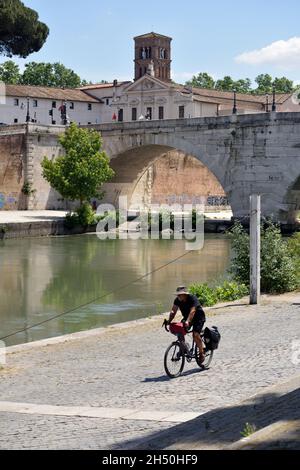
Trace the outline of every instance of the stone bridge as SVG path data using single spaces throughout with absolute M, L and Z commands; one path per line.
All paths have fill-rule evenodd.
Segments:
M 94 126 L 102 135 L 104 148 L 110 157 L 112 166 L 116 172 L 114 180 L 106 186 L 106 202 L 116 204 L 120 195 L 128 195 L 130 200 L 137 185 L 147 170 L 158 159 L 172 150 L 176 149 L 183 155 L 192 156 L 203 164 L 218 180 L 225 192 L 235 217 L 240 218 L 249 216 L 249 194 L 257 193 L 262 195 L 262 211 L 264 216 L 272 216 L 278 221 L 285 223 L 293 223 L 300 208 L 300 112 L 298 113 L 270 113 L 176 120 L 150 121 L 102 124 Z M 13 126 L 0 130 L 0 190 L 3 209 L 24 208 L 18 199 L 24 181 L 28 181 L 36 191 L 27 201 L 30 209 L 52 209 L 63 207 L 58 194 L 49 188 L 41 175 L 40 162 L 44 155 L 54 158 L 62 152 L 56 139 L 65 129 L 60 126 L 42 126 L 32 124 Z
M 127 195 L 131 197 L 138 181 L 153 162 L 167 152 L 174 149 L 195 157 L 213 173 L 224 189 L 235 217 L 247 217 L 249 213 L 249 195 L 255 193 L 262 195 L 262 212 L 264 216 L 272 216 L 278 221 L 291 223 L 295 221 L 296 215 L 300 208 L 300 113 L 272 113 L 254 114 L 209 118 L 104 124 L 95 127 L 102 133 L 104 148 L 111 158 L 111 164 L 117 174 L 112 182 L 106 186 L 106 194 L 107 202 L 116 203 L 119 195 Z

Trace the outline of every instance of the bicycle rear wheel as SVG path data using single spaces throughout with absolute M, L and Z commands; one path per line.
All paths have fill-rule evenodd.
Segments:
M 199 367 L 205 369 L 209 368 L 213 358 L 213 351 L 211 350 L 205 350 L 205 359 L 203 363 L 200 363 L 199 358 L 199 349 L 197 345 L 196 348 L 195 353 L 196 359 L 196 361 Z
M 185 356 L 181 346 L 179 342 L 173 342 L 167 349 L 165 353 L 164 360 L 164 367 L 167 374 L 170 378 L 176 378 L 180 376 L 183 370 L 185 362 Z

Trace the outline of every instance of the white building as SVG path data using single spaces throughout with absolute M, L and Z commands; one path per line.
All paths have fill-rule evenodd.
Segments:
M 234 104 L 234 94 L 231 92 L 187 87 L 163 81 L 156 78 L 150 72 L 133 82 L 126 82 L 102 85 L 92 85 L 82 88 L 86 93 L 103 101 L 101 112 L 101 122 L 124 121 L 136 121 L 142 119 L 156 120 L 161 119 L 177 119 L 227 115 L 232 115 Z M 266 96 L 247 94 L 236 94 L 236 105 L 238 114 L 263 113 L 267 110 Z M 292 94 L 276 94 L 275 104 L 277 112 L 293 112 L 300 111 L 299 103 Z M 272 97 L 269 97 L 268 111 L 272 110 Z
M 66 108 L 66 120 L 69 122 L 75 122 L 86 125 L 89 124 L 96 124 L 101 122 L 101 116 L 102 102 L 98 98 L 90 96 L 78 89 L 62 89 L 46 87 L 19 85 L 6 85 L 1 87 L 3 96 L 0 101 L 0 123 L 9 125 L 12 124 L 23 124 L 28 121 L 40 124 L 48 125 L 63 124 L 65 117 L 65 112 L 64 105 Z

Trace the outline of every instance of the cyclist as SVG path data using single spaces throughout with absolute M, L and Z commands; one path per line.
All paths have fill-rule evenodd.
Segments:
M 199 362 L 203 363 L 205 359 L 202 340 L 200 334 L 203 328 L 203 326 L 206 320 L 205 314 L 202 308 L 198 299 L 195 295 L 190 294 L 184 286 L 181 286 L 177 288 L 175 295 L 177 296 L 175 300 L 171 311 L 169 317 L 168 323 L 171 323 L 175 317 L 179 308 L 183 316 L 182 322 L 187 329 L 193 326 L 193 336 L 194 340 L 198 347 L 199 351 Z

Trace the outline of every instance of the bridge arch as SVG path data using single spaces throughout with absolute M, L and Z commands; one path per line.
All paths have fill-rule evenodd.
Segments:
M 216 171 L 212 164 L 212 160 L 199 157 L 191 152 L 187 152 L 193 147 L 190 145 L 175 146 L 155 144 L 149 144 L 133 147 L 112 156 L 111 161 L 111 165 L 116 174 L 115 178 L 109 183 L 105 185 L 104 189 L 106 193 L 105 201 L 117 205 L 119 196 L 127 196 L 130 203 L 141 202 L 141 187 L 146 192 L 152 176 L 152 170 L 158 167 L 161 169 L 170 160 L 179 160 L 182 173 L 177 176 L 182 178 L 178 181 L 178 185 L 182 187 L 184 196 L 188 196 L 191 191 L 184 191 L 184 183 L 190 182 L 193 187 L 194 194 L 193 201 L 199 201 L 199 195 L 211 196 L 219 196 L 220 200 L 227 199 L 230 206 L 230 200 L 224 186 L 225 182 L 224 173 Z M 171 178 L 165 175 L 165 181 L 169 196 L 174 196 L 174 183 Z M 213 194 L 206 194 L 207 188 L 204 188 L 203 179 L 199 176 L 205 173 L 206 181 L 209 179 L 210 187 L 216 190 Z M 199 178 L 199 188 L 195 180 L 196 174 Z M 159 202 L 150 198 L 148 202 Z M 171 174 L 177 175 L 176 171 Z M 223 177 L 220 182 L 221 174 Z M 151 174 L 150 178 L 146 177 Z M 192 165 L 193 168 L 188 168 Z

